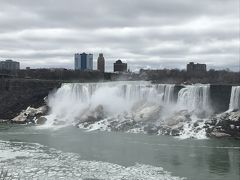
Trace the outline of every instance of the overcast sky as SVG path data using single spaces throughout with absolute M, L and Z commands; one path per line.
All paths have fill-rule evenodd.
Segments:
M 118 59 L 128 62 L 130 69 L 135 70 L 141 68 L 177 68 L 184 69 L 187 62 L 193 61 L 207 64 L 209 68 L 238 70 L 239 62 L 239 29 L 240 31 L 239 15 L 240 7 L 239 0 L 0 0 L 0 60 L 11 59 L 20 61 L 22 69 L 28 66 L 33 68 L 50 67 L 58 67 L 73 68 L 73 54 L 79 52 L 94 53 L 94 65 L 99 53 L 104 53 L 107 65 L 107 70 L 112 72 L 112 63 Z

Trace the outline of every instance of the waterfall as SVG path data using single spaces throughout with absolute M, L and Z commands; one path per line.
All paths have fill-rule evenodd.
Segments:
M 167 84 L 169 85 L 163 84 L 160 84 L 156 85 L 157 90 L 160 94 L 161 92 L 161 98 L 162 96 L 161 101 L 165 104 L 170 104 L 174 103 L 174 89 L 175 85 Z
M 185 122 L 180 133 L 180 138 L 184 138 L 194 137 L 199 139 L 203 139 L 206 138 L 206 133 L 204 127 L 206 119 L 212 113 L 210 103 L 210 85 L 195 84 L 197 85 L 193 85 L 185 86 L 187 87 L 181 89 L 178 94 L 178 100 L 177 105 L 179 109 L 187 110 L 189 113 L 190 117 L 190 121 L 185 121 Z
M 96 130 L 98 129 L 110 131 L 146 132 L 162 134 L 167 133 L 178 133 L 184 137 L 191 137 L 200 134 L 205 137 L 204 124 L 205 120 L 211 113 L 211 107 L 209 102 L 210 94 L 210 85 L 204 85 L 200 84 L 194 85 L 189 85 L 182 88 L 178 93 L 177 100 L 174 95 L 177 91 L 175 85 L 167 84 L 153 84 L 147 81 L 120 81 L 118 82 L 90 83 L 68 83 L 64 84 L 53 94 L 49 95 L 48 100 L 48 104 L 50 111 L 46 122 L 45 127 L 55 127 L 71 125 L 90 130 Z
M 55 94 L 49 96 L 48 104 L 51 110 L 50 117 L 47 117 L 52 120 L 50 121 L 59 120 L 70 123 L 77 119 L 82 119 L 88 114 L 95 114 L 96 110 L 103 109 L 105 114 L 109 117 L 124 113 L 132 114 L 134 113 L 138 113 L 134 111 L 150 111 L 158 109 L 159 106 L 163 106 L 174 102 L 174 85 L 160 84 L 152 84 L 146 81 L 140 81 L 136 82 L 118 82 L 96 83 L 68 83 L 64 84 L 59 88 Z
M 240 110 L 240 86 L 232 86 L 231 95 L 229 107 L 230 112 L 231 111 L 236 110 Z
M 178 94 L 178 101 L 177 103 L 179 107 L 185 109 L 185 108 L 191 111 L 202 112 L 200 111 L 209 112 L 211 110 L 209 101 L 210 99 L 210 85 L 190 85 L 183 88 L 181 89 Z
M 192 85 L 186 86 L 179 91 L 178 96 L 178 100 L 174 99 L 174 93 L 175 85 L 167 84 L 152 84 L 146 81 L 126 81 L 124 82 L 89 83 L 68 83 L 64 84 L 53 95 L 49 96 L 48 105 L 51 110 L 50 118 L 53 121 L 57 119 L 66 122 L 71 122 L 77 119 L 81 119 L 92 114 L 96 114 L 96 111 L 102 110 L 107 117 L 110 117 L 123 114 L 136 117 L 137 116 L 143 116 L 144 113 L 159 112 L 160 106 L 162 110 L 161 117 L 171 115 L 174 111 L 178 111 L 183 109 L 189 112 L 202 113 L 206 114 L 210 112 L 209 97 L 210 85 Z M 155 114 L 154 118 L 158 118 L 158 114 Z

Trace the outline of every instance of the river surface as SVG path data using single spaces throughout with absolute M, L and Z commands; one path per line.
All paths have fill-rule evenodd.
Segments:
M 189 139 L 182 140 L 169 136 L 159 136 L 138 134 L 107 132 L 96 131 L 88 132 L 72 127 L 66 127 L 59 129 L 43 129 L 33 126 L 1 125 L 0 132 L 0 167 L 8 171 L 12 178 L 29 179 L 127 179 L 168 179 L 218 180 L 240 180 L 240 141 L 236 140 L 224 139 L 219 140 L 215 139 L 207 139 L 203 140 Z

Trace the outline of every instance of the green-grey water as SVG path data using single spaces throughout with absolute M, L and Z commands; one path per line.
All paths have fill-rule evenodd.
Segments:
M 182 140 L 168 136 L 153 136 L 138 134 L 107 132 L 102 132 L 98 131 L 88 132 L 72 127 L 67 127 L 59 129 L 43 129 L 32 126 L 33 127 L 10 125 L 1 125 L 0 134 L 0 167 L 12 174 L 12 178 L 29 179 L 169 179 L 216 180 L 240 180 L 240 141 L 229 139 L 207 139 L 203 140 L 189 139 Z

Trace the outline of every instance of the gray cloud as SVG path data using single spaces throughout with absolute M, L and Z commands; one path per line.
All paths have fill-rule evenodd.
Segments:
M 132 70 L 143 67 L 162 68 L 184 68 L 186 63 L 191 60 L 209 64 L 209 68 L 230 68 L 236 71 L 238 66 L 239 52 L 239 1 L 233 0 L 203 0 L 199 1 L 193 0 L 170 0 L 166 1 L 162 0 L 123 0 L 119 1 L 107 0 L 43 0 L 39 1 L 25 0 L 0 0 L 0 59 L 11 58 L 21 61 L 23 69 L 25 66 L 38 67 L 60 67 L 73 68 L 73 53 L 82 51 L 94 53 L 96 59 L 99 52 L 103 52 L 107 61 L 107 69 L 111 71 L 113 62 L 119 58 L 128 62 Z

